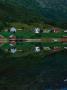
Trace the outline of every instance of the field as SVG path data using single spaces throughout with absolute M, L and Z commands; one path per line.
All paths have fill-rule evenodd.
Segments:
M 10 23 L 10 27 L 12 27 L 12 26 L 16 28 L 17 30 L 17 32 L 16 33 L 12 33 L 8 32 L 8 29 L 10 28 L 4 28 L 6 29 L 2 31 L 1 34 L 2 35 L 6 38 L 7 38 L 7 43 L 5 43 L 4 46 L 3 44 L 1 48 L 2 48 L 7 51 L 9 50 L 10 47 L 11 49 L 9 42 L 9 36 L 12 35 L 16 36 L 16 39 L 19 40 L 19 39 L 24 40 L 22 39 L 27 40 L 29 41 L 25 42 L 27 41 L 23 41 L 15 42 L 17 43 L 13 46 L 17 48 L 17 53 L 15 53 L 19 55 L 19 54 L 23 55 L 22 54 L 34 53 L 34 49 L 36 46 L 43 47 L 50 47 L 51 49 L 51 51 L 47 50 L 43 50 L 43 48 L 40 53 L 41 53 L 41 52 L 46 54 L 47 53 L 52 52 L 53 47 L 60 47 L 62 51 L 64 48 L 65 47 L 67 47 L 67 43 L 63 43 L 59 41 L 60 42 L 54 42 L 53 39 L 61 40 L 59 39 L 62 38 L 65 36 L 67 36 L 67 33 L 64 33 L 64 29 L 59 28 L 60 32 L 56 33 L 52 32 L 46 33 L 41 33 L 38 34 L 34 33 L 34 29 L 38 27 L 41 29 L 43 29 L 43 32 L 44 32 L 45 28 L 47 30 L 53 30 L 51 29 L 55 27 L 45 24 L 47 25 L 43 24 L 39 24 L 35 23 L 31 24 L 27 25 L 29 24 L 14 23 Z M 36 41 L 39 39 L 40 39 L 40 41 Z

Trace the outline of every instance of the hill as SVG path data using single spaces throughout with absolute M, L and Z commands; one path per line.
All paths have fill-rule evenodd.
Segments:
M 0 1 L 0 11 L 1 13 L 0 18 L 5 20 L 5 19 L 9 20 L 13 20 L 27 22 L 38 21 L 39 23 L 40 19 L 42 21 L 43 20 L 41 15 L 40 12 L 39 6 L 37 6 L 37 4 L 33 2 L 34 1 L 32 0 L 33 1 L 31 2 L 27 0 L 23 1 L 21 5 L 21 1 L 20 3 L 21 0 L 18 1 L 20 2 L 16 1 L 18 2 L 15 1 L 14 3 L 14 0 L 6 0 L 4 1 Z M 32 3 L 32 5 L 30 4 Z M 8 1 L 8 2 L 7 3 L 7 1 Z M 33 5 L 33 3 L 34 3 L 34 4 Z M 39 9 L 36 9 L 37 8 Z
M 67 25 L 67 1 L 65 0 L 58 0 L 60 1 L 56 0 L 50 0 L 52 1 L 48 0 L 47 1 L 45 0 L 0 0 L 0 10 L 1 14 L 0 15 L 0 19 L 8 21 L 16 21 L 29 22 L 27 23 L 32 22 L 45 22 L 50 24 L 54 24 L 65 27 L 67 26 L 66 23 Z

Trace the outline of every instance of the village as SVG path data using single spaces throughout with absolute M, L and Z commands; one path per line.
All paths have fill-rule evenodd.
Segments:
M 67 49 L 67 30 L 62 30 L 59 28 L 54 27 L 47 29 L 48 28 L 42 29 L 41 29 L 38 27 L 33 28 L 31 31 L 26 32 L 21 29 L 18 29 L 13 26 L 8 29 L 6 29 L 0 33 L 0 48 L 2 48 L 6 51 L 11 53 L 14 54 L 17 52 L 21 52 L 25 49 L 24 48 L 26 49 L 27 47 L 28 51 L 32 50 L 32 52 L 38 53 L 42 51 L 46 52 L 45 51 L 57 52 L 63 50 L 63 49 Z

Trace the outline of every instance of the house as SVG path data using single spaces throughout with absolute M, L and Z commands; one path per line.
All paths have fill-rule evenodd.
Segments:
M 35 28 L 34 31 L 34 33 L 38 34 L 39 32 L 40 34 L 40 28 Z
M 58 42 L 60 40 L 56 38 L 53 38 L 52 41 L 54 42 Z
M 11 41 L 10 44 L 10 46 L 13 46 L 17 43 L 15 41 Z
M 11 33 L 15 33 L 16 32 L 16 28 L 15 27 L 11 27 L 10 30 Z
M 67 33 L 67 30 L 64 30 L 64 33 Z
M 44 29 L 43 32 L 44 33 L 50 33 L 52 31 L 48 29 Z
M 60 29 L 58 28 L 54 28 L 53 27 L 52 32 L 56 33 L 60 32 Z
M 35 47 L 35 52 L 40 52 L 40 50 L 41 52 L 40 47 L 36 46 L 38 47 Z

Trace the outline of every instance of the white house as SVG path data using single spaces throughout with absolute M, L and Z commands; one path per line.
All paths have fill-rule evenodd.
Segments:
M 40 47 L 36 46 L 38 47 L 35 47 L 35 52 L 40 52 L 40 50 L 41 52 Z
M 49 47 L 43 47 L 44 50 L 51 50 L 51 48 Z
M 17 49 L 16 51 L 16 48 L 11 48 L 11 50 L 10 50 L 12 54 L 16 53 Z
M 45 29 L 44 28 L 43 33 L 50 33 L 51 31 L 52 30 Z
M 15 31 L 16 33 L 16 28 L 15 27 L 11 27 L 10 30 L 10 32 L 14 33 Z
M 35 28 L 34 31 L 36 34 L 40 33 L 40 28 Z
M 67 79 L 64 79 L 64 82 L 67 82 Z
M 54 41 L 52 42 L 58 42 L 60 40 L 56 38 L 51 39 Z
M 67 49 L 67 47 L 64 47 L 64 49 Z
M 67 33 L 67 30 L 64 30 L 65 33 Z

